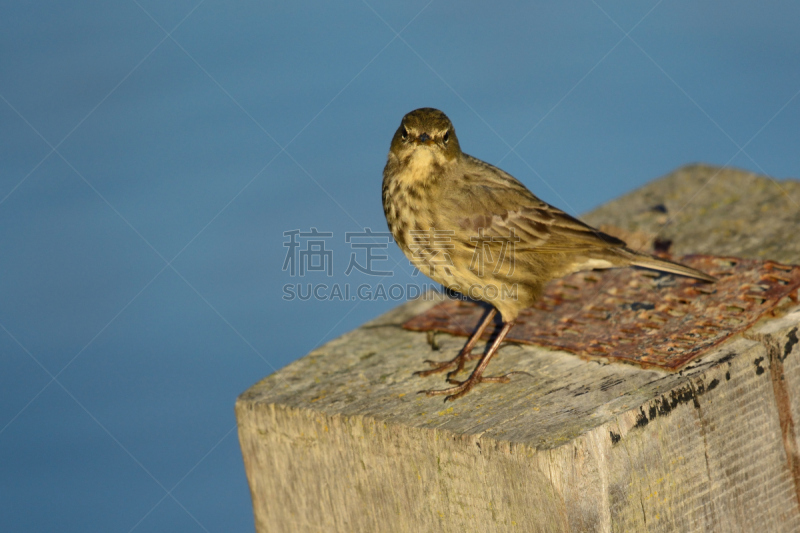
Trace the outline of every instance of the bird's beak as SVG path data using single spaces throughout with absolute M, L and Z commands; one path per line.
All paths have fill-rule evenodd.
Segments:
M 422 133 L 418 138 L 419 143 L 430 144 L 431 137 L 426 133 Z

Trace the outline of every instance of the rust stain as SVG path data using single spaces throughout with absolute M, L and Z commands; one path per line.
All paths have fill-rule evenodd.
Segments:
M 770 353 L 771 365 L 771 379 L 778 412 L 783 441 L 788 467 L 792 475 L 795 486 L 795 495 L 800 505 L 800 458 L 795 437 L 795 427 L 791 409 L 790 395 L 784 377 L 784 365 L 779 353 Z
M 716 276 L 720 280 L 712 285 L 691 279 L 641 269 L 623 269 L 577 273 L 549 284 L 540 300 L 534 307 L 524 310 L 506 339 L 513 342 L 538 345 L 566 351 L 585 357 L 622 361 L 676 371 L 698 356 L 751 326 L 766 314 L 775 310 L 787 297 L 797 302 L 800 283 L 800 266 L 790 266 L 768 261 L 701 255 L 681 257 L 680 262 Z M 468 337 L 475 330 L 485 310 L 481 304 L 462 300 L 449 300 L 406 322 L 404 328 L 417 331 L 439 331 Z M 486 330 L 487 339 L 499 329 L 499 322 Z
M 786 456 L 787 466 L 793 478 L 795 489 L 795 495 L 800 505 L 800 452 L 796 438 L 795 427 L 791 406 L 791 396 L 785 379 L 784 362 L 790 353 L 797 340 L 797 327 L 789 332 L 787 336 L 788 340 L 784 346 L 780 346 L 779 341 L 766 339 L 765 345 L 769 360 L 769 369 L 781 430 L 783 443 Z

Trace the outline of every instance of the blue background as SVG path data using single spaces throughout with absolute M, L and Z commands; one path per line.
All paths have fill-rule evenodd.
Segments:
M 576 215 L 691 161 L 736 166 L 781 178 L 799 176 L 800 4 L 792 1 L 708 3 L 687 0 L 542 2 L 529 5 L 507 2 L 410 1 L 391 5 L 376 1 L 270 3 L 251 1 L 78 0 L 5 2 L 0 10 L 0 455 L 0 531 L 253 531 L 251 506 L 235 430 L 234 401 L 251 384 L 330 339 L 395 306 L 395 301 L 285 301 L 283 287 L 286 283 L 422 283 L 393 245 L 375 268 L 395 271 L 389 279 L 345 272 L 352 252 L 344 232 L 386 229 L 380 201 L 381 173 L 391 137 L 404 113 L 421 106 L 439 107 L 453 119 L 464 151 L 509 170 L 544 199 Z M 286 252 L 284 230 L 329 231 L 333 278 L 314 271 L 299 279 L 282 270 Z

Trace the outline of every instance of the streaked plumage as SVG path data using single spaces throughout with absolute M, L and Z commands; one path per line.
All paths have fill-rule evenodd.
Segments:
M 624 242 L 591 227 L 539 199 L 510 174 L 461 151 L 452 123 L 442 111 L 423 107 L 407 114 L 393 137 L 383 180 L 383 205 L 388 225 L 398 245 L 417 268 L 445 287 L 474 296 L 517 285 L 516 298 L 476 297 L 491 304 L 499 311 L 506 326 L 468 380 L 441 391 L 425 391 L 430 394 L 447 394 L 447 400 L 464 395 L 477 382 L 502 380 L 481 377 L 482 372 L 521 310 L 532 305 L 540 295 L 546 282 L 581 270 L 636 266 L 712 281 L 713 277 L 691 268 L 628 249 Z M 436 365 L 433 370 L 419 373 L 425 375 L 457 366 L 450 376 L 462 368 L 479 335 L 474 335 L 454 361 Z M 490 312 L 481 327 L 486 326 L 495 314 Z M 486 257 L 495 261 L 486 268 Z

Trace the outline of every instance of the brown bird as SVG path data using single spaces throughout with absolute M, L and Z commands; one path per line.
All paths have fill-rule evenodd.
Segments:
M 493 306 L 459 354 L 452 361 L 430 362 L 435 368 L 417 373 L 423 376 L 453 368 L 447 380 L 455 385 L 447 389 L 420 391 L 432 395 L 446 395 L 445 401 L 459 398 L 480 382 L 508 382 L 508 376 L 484 377 L 483 372 L 522 310 L 532 305 L 540 296 L 546 283 L 578 271 L 634 266 L 672 273 L 712 282 L 716 279 L 695 269 L 637 252 L 626 247 L 625 242 L 593 228 L 539 199 L 515 178 L 498 168 L 462 152 L 452 123 L 443 112 L 432 108 L 420 108 L 405 115 L 392 140 L 382 184 L 383 205 L 388 226 L 398 245 L 414 266 L 443 286 Z M 503 327 L 468 379 L 458 382 L 452 377 L 462 369 L 474 346 L 498 311 L 501 315 Z

